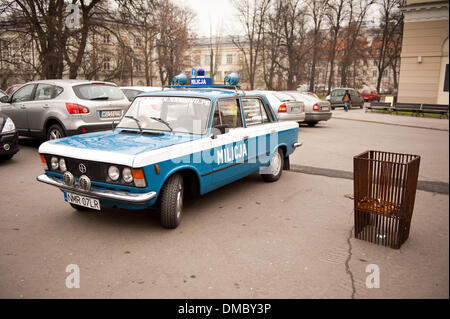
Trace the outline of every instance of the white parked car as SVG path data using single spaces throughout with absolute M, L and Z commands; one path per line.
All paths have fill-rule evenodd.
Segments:
M 331 109 L 331 103 L 327 101 L 323 101 L 316 96 L 308 93 L 301 93 L 297 91 L 286 91 L 285 93 L 289 94 L 297 100 L 303 102 L 305 105 L 305 118 L 304 122 L 305 122 L 310 126 L 314 126 L 320 121 L 325 121 L 329 120 L 332 116 Z
M 143 86 L 129 86 L 125 87 L 120 87 L 120 88 L 123 92 L 130 102 L 133 101 L 136 96 L 141 93 L 145 92 L 149 92 L 162 90 L 162 88 L 161 87 Z
M 305 119 L 305 106 L 304 102 L 298 101 L 292 96 L 283 92 L 273 91 L 251 91 L 257 93 L 264 94 L 268 100 L 272 109 L 280 121 L 290 121 L 303 122 Z

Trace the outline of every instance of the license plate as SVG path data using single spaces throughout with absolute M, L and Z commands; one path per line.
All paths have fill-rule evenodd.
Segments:
M 291 113 L 300 113 L 300 107 L 291 107 L 290 110 Z
M 64 197 L 66 202 L 74 204 L 92 209 L 99 210 L 100 210 L 100 201 L 97 199 L 91 198 L 84 196 L 67 192 L 64 192 Z
M 120 118 L 122 114 L 122 111 L 120 110 L 113 110 L 111 111 L 100 111 L 100 118 Z
M 329 110 L 328 106 L 324 106 L 320 109 L 322 109 L 322 111 L 328 111 Z

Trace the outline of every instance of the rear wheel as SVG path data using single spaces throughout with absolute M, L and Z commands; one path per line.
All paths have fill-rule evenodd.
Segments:
M 47 140 L 52 140 L 61 138 L 66 136 L 64 129 L 58 124 L 54 124 L 48 129 L 47 134 Z
M 307 125 L 311 127 L 313 127 L 318 124 L 318 121 L 310 121 L 312 122 L 307 122 Z
M 184 188 L 183 177 L 179 174 L 175 174 L 170 177 L 167 181 L 163 187 L 161 194 L 161 210 L 160 221 L 162 226 L 168 228 L 176 228 L 180 224 L 182 208 L 183 208 L 183 202 Z
M 269 182 L 274 182 L 278 180 L 281 176 L 283 168 L 284 158 L 283 151 L 279 148 L 277 148 L 274 153 L 271 160 L 269 166 L 266 168 L 270 171 L 266 172 L 269 174 L 261 174 L 262 177 L 264 181 Z

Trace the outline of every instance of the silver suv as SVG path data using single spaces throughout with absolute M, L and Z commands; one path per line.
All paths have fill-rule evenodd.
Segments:
M 114 120 L 117 124 L 128 108 L 130 103 L 119 87 L 113 83 L 97 81 L 79 80 L 42 80 L 27 83 L 18 89 L 13 95 L 0 98 L 0 111 L 6 114 L 13 120 L 20 135 L 43 137 L 47 139 L 56 139 L 61 137 L 89 132 L 106 130 L 111 129 Z

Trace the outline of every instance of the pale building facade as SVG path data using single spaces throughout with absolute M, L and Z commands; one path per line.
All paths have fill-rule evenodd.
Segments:
M 423 0 L 408 0 L 403 10 L 405 18 L 402 47 L 400 75 L 399 83 L 398 102 L 444 104 L 449 104 L 448 74 L 449 62 L 449 1 Z

